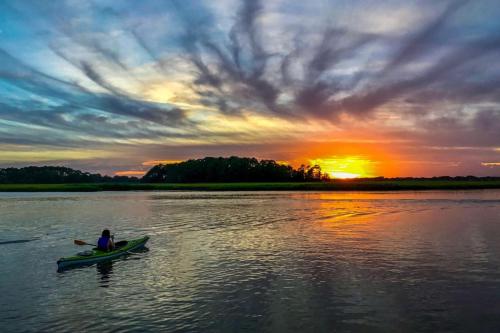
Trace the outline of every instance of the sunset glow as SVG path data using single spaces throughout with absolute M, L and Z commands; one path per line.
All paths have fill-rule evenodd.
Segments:
M 333 172 L 329 173 L 332 178 L 343 179 L 349 179 L 360 178 L 360 175 L 346 172 Z
M 115 172 L 115 175 L 120 176 L 127 176 L 140 177 L 144 175 L 145 173 L 145 171 L 133 170 L 127 170 L 125 171 L 119 171 Z
M 319 165 L 324 173 L 328 173 L 332 178 L 349 179 L 356 178 L 373 177 L 374 166 L 376 162 L 357 156 L 341 156 L 325 159 L 316 159 L 310 160 L 310 163 Z

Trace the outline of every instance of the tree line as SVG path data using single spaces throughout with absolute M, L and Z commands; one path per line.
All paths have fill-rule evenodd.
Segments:
M 187 183 L 194 182 L 272 182 L 295 181 L 318 181 L 329 178 L 327 174 L 322 173 L 320 166 L 316 165 L 312 166 L 307 166 L 303 165 L 296 169 L 288 165 L 280 164 L 273 160 L 260 160 L 253 158 L 231 156 L 227 158 L 221 157 L 206 157 L 202 159 L 192 159 L 182 162 L 156 165 L 147 172 L 140 181 L 147 182 Z
M 116 176 L 112 177 L 108 176 L 103 176 L 99 174 L 93 174 L 88 172 L 84 172 L 66 167 L 54 166 L 43 166 L 41 167 L 33 166 L 18 168 L 6 168 L 0 169 L 0 182 L 5 184 L 26 183 L 40 184 L 61 183 L 95 183 L 118 182 L 137 182 L 140 180 L 136 177 Z
M 316 165 L 310 166 L 302 165 L 296 169 L 288 165 L 280 164 L 273 160 L 259 160 L 255 158 L 239 157 L 233 156 L 228 158 L 220 157 L 206 157 L 202 159 L 192 159 L 178 163 L 160 164 L 153 167 L 140 179 L 135 177 L 119 176 L 112 177 L 95 173 L 91 173 L 60 166 L 32 166 L 20 168 L 0 168 L 0 184 L 24 184 L 91 183 L 120 183 L 133 182 L 156 183 L 160 182 L 173 183 L 220 182 L 302 182 L 329 180 L 328 174 L 322 172 L 320 166 Z M 386 178 L 382 177 L 361 179 L 355 181 L 370 180 L 368 181 L 401 180 L 472 181 L 481 180 L 500 180 L 500 177 L 486 177 L 464 176 L 453 177 L 441 176 L 442 177 L 422 178 L 403 177 L 397 178 Z

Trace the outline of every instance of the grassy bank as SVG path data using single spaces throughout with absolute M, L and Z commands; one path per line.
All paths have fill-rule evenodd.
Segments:
M 470 180 L 466 181 L 450 180 L 433 180 L 429 179 L 423 180 L 388 180 L 341 180 L 329 182 L 309 182 L 305 183 L 293 182 L 271 183 L 190 183 L 186 184 L 174 183 L 93 183 L 71 184 L 0 184 L 0 192 L 78 192 L 111 191 L 176 190 L 219 191 L 291 191 L 299 190 L 316 191 L 341 191 L 345 190 L 362 191 L 407 190 L 451 190 L 484 189 L 500 188 L 500 180 Z

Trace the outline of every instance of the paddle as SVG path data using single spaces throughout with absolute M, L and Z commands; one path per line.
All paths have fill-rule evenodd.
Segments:
M 74 240 L 74 244 L 79 245 L 88 245 L 96 247 L 96 245 L 95 244 L 91 244 L 81 240 Z

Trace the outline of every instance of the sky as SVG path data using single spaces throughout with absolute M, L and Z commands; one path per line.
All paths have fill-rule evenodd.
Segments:
M 497 0 L 339 1 L 313 0 L 219 1 L 115 0 L 84 1 L 74 0 L 34 1 L 2 0 L 0 4 L 0 167 L 35 165 L 60 165 L 111 175 L 140 175 L 156 164 L 210 156 L 243 156 L 271 159 L 296 166 L 318 164 L 334 177 L 477 175 L 482 176 L 500 176 L 500 22 L 500 4 Z

